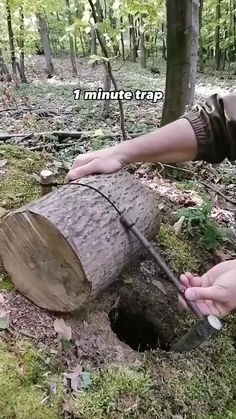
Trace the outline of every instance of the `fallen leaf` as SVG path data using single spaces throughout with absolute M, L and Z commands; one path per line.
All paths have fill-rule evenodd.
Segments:
M 166 292 L 165 288 L 161 282 L 161 281 L 154 279 L 150 281 L 153 283 L 152 284 L 156 286 L 164 295 L 167 295 L 167 290 Z
M 54 394 L 54 396 L 57 392 L 57 384 L 53 382 L 51 382 L 50 385 L 50 394 Z
M 3 294 L 1 292 L 0 295 L 0 305 L 3 305 L 5 302 L 5 298 Z M 2 280 L 4 279 L 0 279 L 0 283 Z
M 0 330 L 4 330 L 8 328 L 9 326 L 9 321 L 7 319 L 1 318 L 0 319 Z
M 72 397 L 67 398 L 64 402 L 63 407 L 63 412 L 72 413 L 73 411 L 73 404 Z
M 81 385 L 81 378 L 82 368 L 79 364 L 72 373 L 65 373 L 64 376 L 66 379 L 70 380 L 70 386 L 72 390 L 76 392 L 77 391 L 80 389 Z
M 215 254 L 222 262 L 228 260 L 232 258 L 231 255 L 229 255 L 225 253 L 221 250 L 217 250 L 216 249 Z
M 7 164 L 8 160 L 4 159 L 6 160 L 0 160 L 0 168 L 2 168 Z
M 181 216 L 179 220 L 175 223 L 173 227 L 175 232 L 177 235 L 180 234 L 180 233 L 182 229 L 183 224 L 185 219 L 185 216 Z
M 81 381 L 80 385 L 81 389 L 87 389 L 91 386 L 92 382 L 91 377 L 91 373 L 87 372 L 83 372 L 81 375 Z
M 8 211 L 2 207 L 0 207 L 0 218 L 4 217 Z
M 72 337 L 72 331 L 71 327 L 66 324 L 64 320 L 64 319 L 60 318 L 62 319 L 56 319 L 54 322 L 54 330 L 58 333 L 59 337 L 64 339 L 68 341 L 70 341 Z

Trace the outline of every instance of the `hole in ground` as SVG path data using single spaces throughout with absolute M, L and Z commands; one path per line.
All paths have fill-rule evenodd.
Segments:
M 143 352 L 159 348 L 166 351 L 170 349 L 171 344 L 161 328 L 157 324 L 156 322 L 151 319 L 150 313 L 146 314 L 145 310 L 141 310 L 140 307 L 136 308 L 123 304 L 119 304 L 117 307 L 112 309 L 109 314 L 109 318 L 111 323 L 111 328 L 120 340 L 130 346 L 134 351 Z

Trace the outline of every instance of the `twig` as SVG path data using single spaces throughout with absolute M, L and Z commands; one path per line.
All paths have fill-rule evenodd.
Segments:
M 28 139 L 32 137 L 33 136 L 39 136 L 37 137 L 46 136 L 55 136 L 59 138 L 64 139 L 69 138 L 80 139 L 88 137 L 101 138 L 105 139 L 110 138 L 116 138 L 120 136 L 122 134 L 118 133 L 106 133 L 101 135 L 95 136 L 96 132 L 92 131 L 50 131 L 48 132 L 25 133 L 20 134 L 12 133 L 6 133 L 0 134 L 0 141 L 7 141 L 8 139 L 15 138 L 23 138 Z M 143 131 L 140 133 L 132 133 L 127 135 L 131 138 L 135 138 L 144 135 Z M 75 143 L 74 143 L 70 145 L 75 145 Z
M 188 173 L 194 176 L 198 182 L 207 188 L 211 189 L 212 190 L 217 194 L 222 197 L 228 202 L 233 204 L 236 205 L 236 200 L 233 199 L 227 196 L 217 188 L 214 186 L 205 182 L 198 178 L 200 177 L 199 174 L 193 172 L 193 171 L 175 166 L 174 166 L 167 164 L 163 164 L 164 167 L 172 168 L 173 169 Z
M 13 115 L 15 115 L 26 112 L 35 112 L 39 114 L 42 113 L 47 113 L 57 115 L 58 113 L 71 114 L 71 111 L 57 109 L 57 110 L 50 109 L 32 108 L 28 107 L 30 108 L 21 108 L 23 109 L 15 108 L 10 108 L 2 109 L 1 108 L 0 113 L 9 112 L 13 112 Z

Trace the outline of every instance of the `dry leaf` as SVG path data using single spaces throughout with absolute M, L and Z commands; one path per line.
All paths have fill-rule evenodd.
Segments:
M 184 215 L 183 217 L 182 215 L 179 220 L 175 223 L 173 227 L 175 232 L 177 235 L 180 234 L 180 233 L 182 229 L 183 223 L 185 219 Z
M 166 292 L 165 288 L 161 282 L 161 281 L 154 279 L 150 281 L 153 283 L 152 284 L 156 286 L 164 295 L 167 295 L 167 290 Z
M 4 318 L 0 318 L 0 330 L 4 330 L 8 328 L 9 326 L 9 322 L 8 320 Z
M 7 213 L 8 211 L 2 207 L 0 207 L 0 218 L 4 217 Z
M 215 254 L 222 262 L 225 261 L 226 261 L 232 258 L 231 255 L 229 255 L 225 253 L 221 250 L 217 250 L 216 249 Z
M 0 168 L 2 168 L 7 164 L 8 160 L 4 159 L 6 160 L 0 160 Z
M 82 372 L 82 368 L 79 364 L 72 373 L 65 373 L 64 376 L 66 379 L 70 380 L 70 386 L 72 390 L 76 392 L 80 388 L 81 376 Z
M 70 341 L 72 337 L 72 330 L 70 326 L 69 326 L 65 323 L 64 319 L 60 318 L 62 319 L 56 319 L 54 322 L 54 330 L 58 333 L 59 337 L 68 341 Z

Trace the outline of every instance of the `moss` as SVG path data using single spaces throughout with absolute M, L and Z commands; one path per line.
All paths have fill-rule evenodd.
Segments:
M 8 163 L 4 167 L 4 172 L 1 178 L 0 201 L 0 205 L 6 209 L 13 209 L 27 203 L 36 198 L 40 195 L 40 187 L 33 175 L 37 174 L 49 164 L 49 159 L 46 157 L 42 158 L 42 155 L 17 146 L 5 145 L 0 146 L 0 159 L 6 159 Z
M 18 343 L 13 351 L 12 347 L 0 341 L 0 407 L 1 417 L 9 419 L 57 419 L 61 417 L 63 396 L 61 380 L 59 375 L 55 376 L 49 376 L 48 371 L 49 366 L 44 361 L 37 350 L 33 348 L 31 344 L 24 342 Z M 51 381 L 57 385 L 57 391 L 55 395 L 49 394 L 49 385 Z
M 81 392 L 77 395 L 74 405 L 76 417 L 86 419 L 118 418 L 119 417 L 125 418 L 132 417 L 132 409 L 136 412 L 141 399 L 146 395 L 148 398 L 148 393 L 151 386 L 151 381 L 148 374 L 134 366 L 133 367 L 123 366 L 111 366 L 100 373 L 94 373 L 92 386 L 89 390 Z
M 182 235 L 177 235 L 174 230 L 172 226 L 167 225 L 163 225 L 160 230 L 159 234 L 157 238 L 157 242 L 163 250 L 170 265 L 173 270 L 177 273 L 181 273 L 185 271 L 190 271 L 194 272 L 198 270 L 200 263 L 200 250 L 193 246 L 191 242 L 186 240 L 186 238 Z
M 0 270 L 0 291 L 3 290 L 7 291 L 11 291 L 15 288 L 14 287 L 12 283 L 6 274 Z
M 79 392 L 75 399 L 74 406 L 75 417 L 86 419 L 136 418 L 137 419 L 164 418 L 168 419 L 176 416 L 194 419 L 203 418 L 207 419 L 234 418 L 233 414 L 234 410 L 236 394 L 236 356 L 235 349 L 230 338 L 225 335 L 221 335 L 197 350 L 183 356 L 176 354 L 163 352 L 159 350 L 153 353 L 146 354 L 143 360 L 138 366 L 134 364 L 126 366 L 111 366 L 102 371 L 93 374 L 92 386 L 88 390 Z

